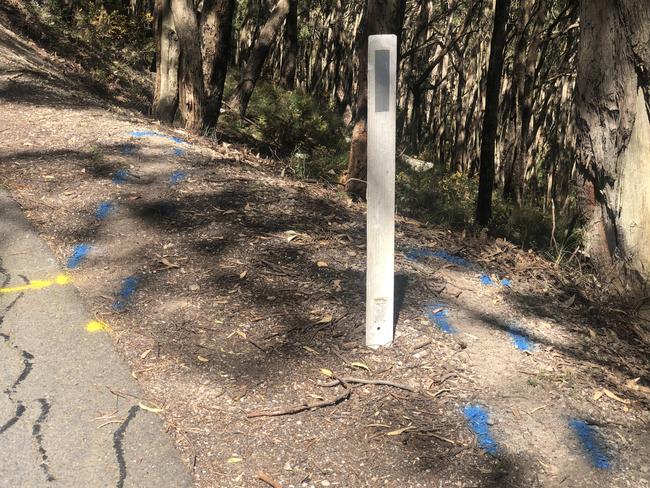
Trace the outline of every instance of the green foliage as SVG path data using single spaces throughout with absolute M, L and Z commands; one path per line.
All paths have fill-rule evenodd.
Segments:
M 345 139 L 342 121 L 331 108 L 318 102 L 310 96 L 300 91 L 288 91 L 271 82 L 261 80 L 255 88 L 248 109 L 247 120 L 242 121 L 230 114 L 225 114 L 219 120 L 225 132 L 234 132 L 241 136 L 254 140 L 259 145 L 268 147 L 277 156 L 286 160 L 286 170 L 294 176 L 304 178 L 331 178 L 339 174 L 346 165 L 348 146 Z M 237 77 L 237 73 L 230 73 L 227 79 L 225 92 L 226 98 L 234 91 Z
M 475 226 L 474 220 L 478 179 L 465 174 L 445 172 L 437 168 L 419 172 L 400 162 L 397 173 L 397 207 L 403 213 L 427 221 L 456 228 L 479 230 Z M 543 211 L 541 202 L 518 208 L 503 198 L 498 189 L 493 196 L 493 216 L 488 230 L 495 236 L 503 237 L 523 247 L 546 251 L 550 258 L 558 262 L 568 259 L 581 243 L 580 230 L 575 230 L 567 217 L 557 216 L 554 235 L 555 241 L 551 238 L 553 231 L 552 214 Z
M 70 25 L 72 32 L 81 39 L 101 50 L 111 50 L 117 55 L 125 56 L 133 61 L 147 62 L 142 56 L 148 57 L 153 54 L 154 50 L 153 40 L 151 27 L 153 19 L 150 13 L 139 16 L 131 15 L 117 10 L 109 13 L 101 6 L 91 4 L 84 9 L 77 9 Z
M 87 49 L 101 52 L 105 60 L 114 59 L 131 62 L 129 64 L 140 67 L 145 66 L 154 52 L 153 35 L 152 26 L 154 21 L 150 12 L 138 16 L 123 10 L 107 11 L 101 3 L 85 2 L 70 11 L 63 11 L 58 1 L 51 0 L 44 2 L 27 1 L 26 8 L 42 22 L 52 29 L 51 33 L 65 37 L 69 44 L 76 44 Z
M 143 106 L 149 103 L 148 96 L 151 92 L 150 77 L 143 74 L 143 70 L 149 67 L 154 58 L 153 19 L 149 12 L 139 15 L 128 12 L 121 2 L 114 2 L 112 11 L 103 7 L 110 2 L 74 2 L 63 8 L 62 2 L 54 0 L 27 0 L 18 7 L 19 16 L 25 19 L 21 27 L 27 35 L 56 53 L 79 64 L 84 68 L 82 77 L 92 79 L 99 89 L 118 98 L 122 90 L 129 91 L 132 99 L 138 99 Z
M 437 168 L 425 171 L 418 172 L 405 165 L 400 164 L 396 175 L 397 195 L 397 205 L 399 210 L 404 213 L 420 219 L 450 226 L 456 228 L 468 227 L 473 224 L 474 216 L 475 195 L 477 194 L 478 184 L 476 180 L 459 173 L 450 174 L 442 172 Z

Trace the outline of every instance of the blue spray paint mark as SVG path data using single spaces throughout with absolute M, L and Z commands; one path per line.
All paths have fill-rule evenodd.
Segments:
M 585 421 L 576 419 L 573 419 L 568 422 L 570 426 L 579 439 L 584 449 L 589 456 L 594 467 L 601 469 L 610 469 L 612 464 L 607 454 L 606 450 L 597 436 L 594 428 Z
M 482 284 L 488 286 L 492 286 L 494 285 L 494 281 L 492 279 L 489 275 L 484 274 L 480 276 L 480 280 Z
M 143 130 L 145 131 L 133 131 L 131 134 L 132 137 L 137 138 L 153 137 L 161 135 L 157 132 L 148 130 Z
M 136 290 L 140 281 L 138 277 L 134 276 L 130 276 L 122 281 L 122 286 L 117 298 L 114 302 L 112 306 L 114 310 L 119 311 L 123 311 L 126 307 Z
M 497 444 L 490 434 L 489 429 L 489 418 L 487 410 L 483 407 L 478 405 L 466 405 L 463 410 L 464 415 L 468 422 L 471 430 L 476 434 L 479 446 L 490 454 L 495 455 L 497 454 Z
M 68 260 L 66 267 L 69 269 L 73 269 L 78 267 L 83 260 L 84 260 L 91 250 L 91 246 L 87 244 L 78 244 L 73 248 L 73 253 Z
M 98 220 L 103 220 L 107 218 L 112 212 L 114 208 L 113 203 L 105 201 L 99 204 L 99 206 L 97 207 L 95 215 Z
M 127 182 L 129 175 L 128 171 L 125 169 L 119 169 L 115 174 L 112 181 L 116 184 L 119 184 Z
M 172 154 L 177 157 L 180 157 L 186 155 L 187 151 L 181 148 L 175 148 L 172 150 Z
M 453 334 L 457 333 L 457 329 L 452 325 L 450 323 L 448 319 L 448 310 L 444 309 L 445 306 L 442 304 L 432 304 L 427 307 L 426 315 L 428 319 L 434 323 L 443 333 Z
M 134 144 L 128 143 L 121 146 L 121 153 L 125 155 L 134 155 L 137 151 L 137 146 Z
M 474 264 L 467 260 L 458 256 L 453 255 L 444 250 L 438 250 L 434 251 L 429 249 L 414 249 L 406 253 L 406 257 L 408 260 L 415 261 L 427 257 L 434 257 L 465 268 L 475 268 Z
M 535 348 L 535 344 L 529 336 L 525 332 L 514 326 L 510 326 L 506 329 L 509 334 L 513 343 L 517 349 L 524 351 L 532 352 Z
M 485 274 L 484 274 L 480 276 L 480 280 L 483 285 L 490 286 L 494 286 L 496 283 L 489 275 Z M 502 286 L 510 288 L 512 284 L 511 280 L 505 278 L 498 281 Z
M 181 170 L 178 170 L 173 172 L 170 176 L 169 181 L 171 185 L 175 185 L 183 181 L 187 178 L 187 173 Z
M 189 144 L 188 142 L 178 137 L 174 136 L 168 136 L 164 134 L 155 131 L 147 130 L 141 131 L 135 131 L 131 132 L 131 136 L 135 138 L 158 137 L 164 138 L 178 144 Z

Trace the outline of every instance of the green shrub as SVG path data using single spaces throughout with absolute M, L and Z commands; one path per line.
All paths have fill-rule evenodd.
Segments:
M 404 213 L 420 219 L 450 226 L 455 228 L 472 226 L 474 217 L 474 205 L 478 184 L 476 180 L 459 173 L 448 174 L 436 168 L 429 170 L 418 172 L 405 165 L 399 164 L 396 177 L 397 191 L 397 205 L 399 210 Z
M 288 91 L 271 82 L 259 81 L 255 89 L 248 107 L 247 120 L 242 121 L 230 114 L 224 114 L 220 119 L 221 130 L 252 139 L 261 145 L 270 147 L 274 155 L 286 161 L 286 171 L 297 177 L 304 178 L 332 178 L 340 173 L 345 166 L 348 148 L 341 119 L 331 108 L 317 101 L 309 95 L 298 90 Z M 234 71 L 228 75 L 225 90 L 225 100 L 234 91 L 238 74 Z
M 399 163 L 397 174 L 397 205 L 400 212 L 423 220 L 456 228 L 470 229 L 478 232 L 474 220 L 478 180 L 465 174 L 445 172 L 439 168 L 418 172 L 406 165 Z M 580 230 L 571 225 L 571 211 L 567 212 L 567 216 L 556 215 L 555 242 L 551 238 L 553 227 L 551 213 L 543 213 L 542 202 L 534 202 L 520 208 L 516 207 L 502 197 L 500 189 L 496 189 L 493 196 L 493 214 L 488 231 L 496 236 L 505 238 L 523 247 L 547 251 L 550 257 L 558 262 L 570 256 L 581 243 Z

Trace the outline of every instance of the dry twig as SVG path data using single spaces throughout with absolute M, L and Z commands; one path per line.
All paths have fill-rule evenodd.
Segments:
M 259 479 L 270 486 L 274 488 L 282 488 L 281 484 L 273 479 L 272 477 L 263 471 L 259 471 L 257 474 Z
M 336 405 L 348 399 L 351 395 L 351 391 L 347 389 L 344 393 L 330 400 L 326 400 L 311 404 L 305 404 L 298 406 L 288 408 L 283 410 L 267 411 L 259 411 L 249 412 L 246 416 L 249 418 L 282 416 L 296 414 L 304 411 Z
M 377 380 L 348 377 L 344 378 L 336 379 L 330 382 L 321 384 L 318 386 L 327 387 L 334 387 L 343 382 L 348 383 L 356 384 L 373 385 L 378 385 L 389 386 L 405 390 L 412 392 L 416 392 L 416 390 L 410 386 L 393 382 L 386 380 Z

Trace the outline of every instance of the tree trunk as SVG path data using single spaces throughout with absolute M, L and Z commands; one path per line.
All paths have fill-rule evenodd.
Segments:
M 290 9 L 286 19 L 285 30 L 285 40 L 284 47 L 285 47 L 281 71 L 281 83 L 283 87 L 289 90 L 293 90 L 295 86 L 296 71 L 298 50 L 298 0 L 290 0 Z
M 231 47 L 231 41 L 233 18 L 236 6 L 236 0 L 204 0 L 201 25 L 203 67 L 203 73 L 206 101 L 205 124 L 209 126 L 216 126 L 219 117 L 222 103 L 223 93 Z
M 255 86 L 261 74 L 266 59 L 282 25 L 290 10 L 290 0 L 278 0 L 269 18 L 266 22 L 261 31 L 242 74 L 241 80 L 232 96 L 228 101 L 229 107 L 244 117 Z
M 530 121 L 529 111 L 527 107 L 532 94 L 527 91 L 526 74 L 527 76 L 526 63 L 527 55 L 526 51 L 528 42 L 527 29 L 534 0 L 520 0 L 517 16 L 515 34 L 516 42 L 513 59 L 513 83 L 515 116 L 514 145 L 514 152 L 511 163 L 505 172 L 504 179 L 504 196 L 515 203 L 518 208 L 521 204 L 521 199 L 523 190 L 526 159 L 526 142 L 528 125 Z
M 178 105 L 178 79 L 180 48 L 173 21 L 171 10 L 171 0 L 156 0 L 155 19 L 156 53 L 157 51 L 155 91 L 152 112 L 157 119 L 169 123 L 173 122 Z
M 576 105 L 579 165 L 582 185 L 582 201 L 587 220 L 586 248 L 596 266 L 605 276 L 614 267 L 618 269 L 623 280 L 631 285 L 646 284 L 650 275 L 650 116 L 650 3 L 631 0 L 581 0 L 581 38 L 579 51 Z
M 357 97 L 356 120 L 353 130 L 347 173 L 342 178 L 347 192 L 356 198 L 365 198 L 367 167 L 367 89 L 368 39 L 369 35 L 390 34 L 398 34 L 398 53 L 400 44 L 399 39 L 405 11 L 405 0 L 367 0 L 366 9 L 366 18 L 359 31 L 359 36 L 357 45 L 359 62 L 359 80 L 357 88 Z
M 199 26 L 193 0 L 172 0 L 172 12 L 181 50 L 179 77 L 179 118 L 182 125 L 187 129 L 194 132 L 200 131 L 203 126 L 204 116 L 204 93 L 202 69 L 202 61 Z
M 478 224 L 484 226 L 488 225 L 492 212 L 492 195 L 494 183 L 495 167 L 495 144 L 497 132 L 500 93 L 506 33 L 505 29 L 509 14 L 510 0 L 496 0 L 493 31 L 492 35 L 486 85 L 486 97 L 481 140 L 479 186 L 477 199 L 476 218 Z

